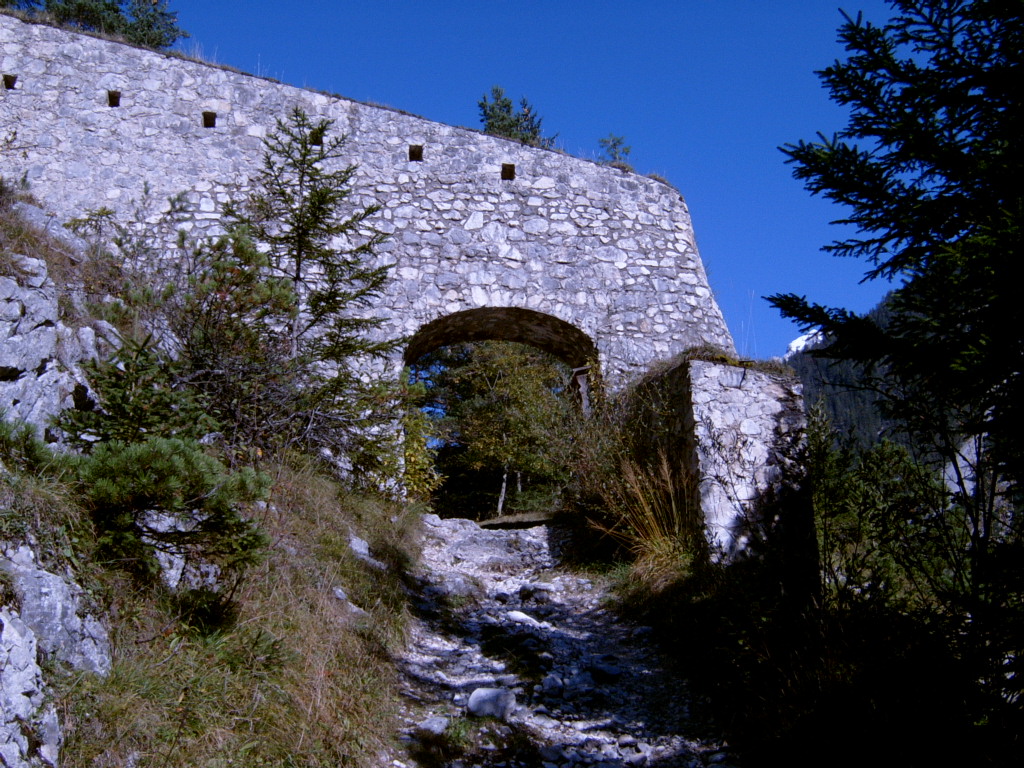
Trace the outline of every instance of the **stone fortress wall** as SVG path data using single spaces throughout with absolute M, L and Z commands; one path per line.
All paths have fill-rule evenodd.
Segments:
M 194 212 L 194 229 L 216 231 L 221 203 L 244 190 L 263 153 L 262 138 L 297 105 L 314 117 L 326 117 L 348 137 L 347 161 L 356 164 L 353 204 L 382 204 L 374 225 L 392 236 L 378 256 L 394 266 L 387 293 L 372 313 L 385 318 L 383 335 L 412 338 L 417 355 L 436 345 L 496 329 L 547 348 L 579 366 L 595 347 L 606 376 L 613 382 L 694 345 L 711 344 L 732 351 L 733 341 L 710 290 L 684 199 L 668 184 L 567 155 L 223 69 L 0 15 L 0 140 L 12 136 L 11 145 L 0 152 L 0 175 L 26 180 L 32 193 L 63 221 L 105 205 L 126 217 L 148 183 L 153 201 L 184 192 Z
M 349 137 L 347 161 L 357 164 L 353 205 L 381 204 L 375 225 L 392 236 L 379 258 L 394 267 L 386 294 L 372 312 L 383 319 L 382 336 L 408 338 L 406 360 L 450 341 L 496 335 L 534 343 L 582 366 L 596 350 L 606 378 L 614 385 L 690 347 L 709 344 L 732 354 L 733 344 L 698 257 L 688 209 L 677 191 L 663 183 L 553 152 L 395 112 L 0 15 L 0 175 L 10 182 L 24 178 L 43 209 L 22 205 L 20 213 L 55 235 L 63 222 L 105 205 L 128 219 L 148 184 L 153 201 L 184 193 L 194 213 L 188 226 L 200 233 L 218 231 L 221 204 L 243 192 L 263 153 L 261 139 L 297 105 L 315 117 L 328 117 Z M 744 526 L 760 497 L 777 485 L 802 425 L 798 391 L 791 381 L 723 364 L 691 361 L 662 372 L 664 390 L 672 402 L 670 446 L 699 482 L 699 499 L 710 539 L 727 556 L 741 546 Z M 109 666 L 105 634 L 68 597 L 49 601 L 47 611 L 28 611 L 28 584 L 60 596 L 25 547 L 0 552 L 0 564 L 23 598 L 20 618 L 0 605 L 0 686 L 13 704 L 0 713 L 0 761 L 15 766 L 37 765 L 30 751 L 55 764 L 61 739 L 55 710 L 45 697 L 37 647 L 75 668 L 101 671 Z M 0 412 L 42 427 L 86 388 L 79 363 L 101 353 L 104 342 L 91 327 L 71 328 L 62 323 L 57 286 L 41 260 L 13 253 L 14 274 L 0 274 Z M 62 655 L 65 628 L 51 613 L 73 628 L 70 655 Z M 96 653 L 85 658 L 73 650 L 83 642 Z
M 707 283 L 686 204 L 676 190 L 661 182 L 550 151 L 401 113 L 0 15 L 0 175 L 9 180 L 22 179 L 53 218 L 39 223 L 59 231 L 60 223 L 106 205 L 127 219 L 148 184 L 153 201 L 184 193 L 194 213 L 188 226 L 199 233 L 219 231 L 220 207 L 231 195 L 241 195 L 263 155 L 262 139 L 297 105 L 313 116 L 330 118 L 348 138 L 348 161 L 356 164 L 353 205 L 381 204 L 375 225 L 392 236 L 378 257 L 394 267 L 385 296 L 369 312 L 384 319 L 384 338 L 406 337 L 405 360 L 452 341 L 499 337 L 534 343 L 581 367 L 596 353 L 612 387 L 685 349 L 708 344 L 733 355 L 733 341 Z M 774 488 L 800 434 L 799 386 L 740 368 L 696 361 L 672 369 L 666 380 L 676 427 L 672 448 L 696 476 L 710 538 L 726 552 L 733 551 L 758 498 Z M 43 273 L 27 285 L 0 279 L 0 320 L 9 320 L 0 361 L 0 409 L 43 426 L 47 416 L 70 404 L 83 383 L 74 361 L 95 355 L 96 340 L 87 329 L 64 329 L 57 312 Z

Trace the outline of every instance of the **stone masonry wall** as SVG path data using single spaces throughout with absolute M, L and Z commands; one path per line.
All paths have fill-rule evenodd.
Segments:
M 335 121 L 335 129 L 348 135 L 348 160 L 356 165 L 354 205 L 382 204 L 374 224 L 392 236 L 379 258 L 394 265 L 387 295 L 373 312 L 385 319 L 383 335 L 407 337 L 441 316 L 481 308 L 515 307 L 550 316 L 579 329 L 592 340 L 612 381 L 689 347 L 707 342 L 731 351 L 733 342 L 709 288 L 685 202 L 674 188 L 661 182 L 550 151 L 401 113 L 0 15 L 0 174 L 9 180 L 25 179 L 32 193 L 62 221 L 106 205 L 126 217 L 147 184 L 156 202 L 183 191 L 194 212 L 194 231 L 216 231 L 221 203 L 244 190 L 263 153 L 261 140 L 294 106 Z M 422 160 L 411 159 L 419 146 Z
M 786 470 L 793 467 L 806 423 L 802 397 L 802 387 L 795 375 L 787 376 L 767 373 L 747 368 L 695 360 L 688 363 L 692 426 L 687 431 L 694 436 L 693 460 L 699 481 L 700 500 L 710 538 L 728 554 L 743 548 L 748 526 L 758 524 L 762 511 L 759 504 L 774 493 L 786 478 Z
M 802 443 L 805 422 L 801 386 L 795 374 L 770 373 L 741 366 L 691 359 L 648 378 L 633 395 L 643 416 L 635 419 L 651 451 L 664 450 L 688 472 L 695 485 L 694 500 L 699 504 L 709 541 L 728 557 L 745 547 L 747 534 L 761 522 L 763 502 L 780 489 Z

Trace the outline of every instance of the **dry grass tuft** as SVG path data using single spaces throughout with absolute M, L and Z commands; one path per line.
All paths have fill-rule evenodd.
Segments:
M 120 270 L 109 257 L 99 254 L 83 254 L 21 215 L 15 205 L 20 202 L 34 203 L 32 198 L 0 178 L 0 276 L 11 276 L 21 285 L 32 276 L 23 261 L 25 257 L 42 260 L 46 266 L 48 276 L 58 291 L 58 304 L 62 320 L 75 324 L 86 323 L 91 320 L 90 313 L 84 310 L 82 299 L 96 301 L 111 292 L 120 279 Z
M 693 489 L 684 472 L 675 468 L 663 452 L 652 469 L 628 460 L 623 461 L 620 482 L 607 489 L 605 500 L 610 514 L 610 521 L 596 524 L 601 531 L 623 544 L 634 557 L 627 579 L 645 592 L 655 595 L 688 573 L 695 557 L 700 555 L 704 540 L 699 509 L 693 499 Z
M 13 276 L 18 279 L 26 276 L 17 256 L 30 256 L 44 260 L 51 270 L 51 275 L 56 280 L 62 270 L 67 270 L 71 264 L 71 254 L 66 246 L 43 230 L 31 224 L 15 212 L 15 205 L 20 202 L 30 200 L 27 194 L 15 185 L 0 177 L 0 274 Z

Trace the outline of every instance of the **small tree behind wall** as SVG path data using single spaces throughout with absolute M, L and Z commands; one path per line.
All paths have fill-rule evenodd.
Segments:
M 170 48 L 177 40 L 190 36 L 177 25 L 177 13 L 168 9 L 166 0 L 0 0 L 0 8 L 10 8 L 32 14 L 41 12 L 58 23 L 92 32 L 119 36 L 131 43 L 159 50 Z
M 512 101 L 500 86 L 494 86 L 489 97 L 486 93 L 478 103 L 484 132 L 493 135 L 514 139 L 530 145 L 545 148 L 552 148 L 556 137 L 543 137 L 542 132 L 542 120 L 525 98 L 521 99 L 519 109 L 515 109 Z

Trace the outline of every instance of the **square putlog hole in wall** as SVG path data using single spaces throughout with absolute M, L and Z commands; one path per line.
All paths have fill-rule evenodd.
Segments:
M 516 169 L 515 164 L 507 163 L 503 163 L 501 167 L 501 180 L 514 180 L 516 177 Z
M 107 102 L 109 107 L 113 108 L 120 107 L 121 99 L 121 91 L 107 91 Z
M 408 160 L 411 162 L 423 162 L 423 145 L 409 145 L 408 152 Z
M 18 76 L 11 74 L 3 74 L 3 83 L 5 90 L 14 90 L 17 82 Z
M 204 128 L 212 128 L 216 127 L 217 121 L 217 112 L 205 111 L 202 113 L 203 125 Z

